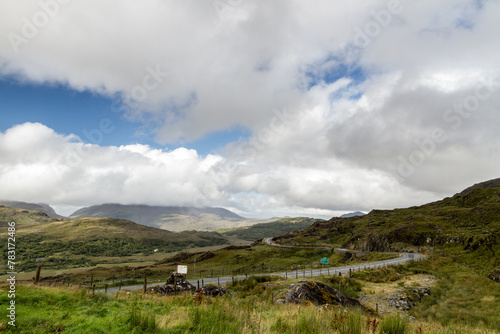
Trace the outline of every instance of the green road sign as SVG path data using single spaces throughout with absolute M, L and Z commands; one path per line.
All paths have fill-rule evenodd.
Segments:
M 323 257 L 321 260 L 321 264 L 329 264 L 329 259 L 327 257 Z

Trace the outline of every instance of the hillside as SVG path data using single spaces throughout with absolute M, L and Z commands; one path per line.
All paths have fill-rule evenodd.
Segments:
M 456 195 L 463 196 L 464 196 L 468 194 L 472 191 L 478 189 L 500 188 L 500 178 L 496 178 L 498 179 L 487 180 L 489 181 L 482 182 L 475 184 L 472 186 L 467 188 L 458 194 Z
M 409 247 L 421 248 L 434 246 L 455 247 L 457 251 L 462 250 L 461 257 L 473 268 L 486 272 L 500 265 L 500 188 L 482 188 L 477 186 L 465 195 L 460 194 L 435 202 L 416 207 L 391 210 L 373 210 L 365 216 L 346 218 L 333 218 L 328 221 L 314 223 L 311 227 L 298 231 L 294 231 L 273 239 L 284 244 L 316 244 L 321 245 L 330 244 L 365 251 L 400 251 Z M 475 262 L 473 256 L 480 257 Z
M 127 205 L 115 204 L 103 204 L 84 208 L 73 213 L 70 217 L 72 219 L 87 217 L 105 217 L 125 219 L 135 222 L 142 225 L 173 231 L 193 230 L 204 231 L 211 231 L 223 228 L 230 228 L 250 225 L 255 223 L 255 221 L 246 219 L 226 209 L 209 207 L 205 208 L 170 206 Z
M 10 201 L 0 200 L 0 206 L 3 206 L 8 207 L 14 209 L 19 209 L 35 211 L 39 211 L 44 213 L 53 218 L 63 218 L 65 217 L 59 215 L 55 212 L 53 208 L 46 204 L 42 204 L 40 203 L 38 204 L 30 203 L 15 201 Z
M 0 207 L 0 217 L 2 221 L 0 232 L 3 240 L 7 237 L 7 222 L 16 221 L 16 254 L 17 266 L 19 270 L 26 270 L 34 268 L 36 259 L 44 258 L 44 267 L 70 267 L 76 265 L 98 263 L 105 263 L 107 257 L 116 257 L 131 256 L 135 254 L 151 255 L 156 249 L 158 253 L 165 253 L 195 247 L 200 247 L 227 244 L 227 240 L 218 233 L 208 232 L 187 231 L 178 233 L 145 226 L 127 220 L 111 218 L 84 218 L 73 220 L 67 220 L 51 218 L 40 212 Z M 1 251 L 5 254 L 7 242 L 2 242 L 0 246 Z
M 236 237 L 243 240 L 253 241 L 267 237 L 275 237 L 289 232 L 295 230 L 306 228 L 313 224 L 317 219 L 302 217 L 296 218 L 285 218 L 266 223 L 260 223 L 247 227 L 233 229 L 220 233 L 223 235 Z

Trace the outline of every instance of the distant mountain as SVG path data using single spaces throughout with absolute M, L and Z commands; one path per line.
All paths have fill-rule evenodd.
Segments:
M 0 205 L 14 209 L 20 209 L 27 210 L 38 211 L 46 213 L 49 217 L 56 218 L 63 218 L 63 216 L 58 215 L 54 210 L 53 208 L 46 204 L 38 203 L 40 204 L 29 203 L 17 201 L 6 201 L 0 200 Z
M 358 211 L 354 212 L 353 212 L 342 215 L 339 217 L 346 218 L 358 216 L 362 216 L 366 214 L 365 213 Z
M 142 225 L 174 231 L 193 230 L 206 231 L 250 225 L 256 222 L 246 219 L 226 209 L 210 207 L 202 208 L 175 206 L 122 205 L 120 204 L 102 204 L 83 208 L 73 213 L 70 217 L 72 219 L 87 217 L 105 217 L 125 219 L 135 222 Z

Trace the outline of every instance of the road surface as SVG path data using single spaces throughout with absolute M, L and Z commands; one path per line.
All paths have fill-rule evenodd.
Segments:
M 349 270 L 356 271 L 361 270 L 378 268 L 406 263 L 407 261 L 420 260 L 425 258 L 423 255 L 414 253 L 401 253 L 398 258 L 368 263 L 338 267 L 324 267 L 316 269 L 271 273 L 266 275 L 279 276 L 286 278 L 308 278 L 327 275 L 339 275 L 339 272 L 343 276 L 349 273 Z M 240 280 L 247 277 L 243 275 L 238 276 L 230 276 L 210 278 L 203 278 L 203 284 L 207 284 L 210 283 L 215 285 L 219 284 L 223 286 L 228 284 L 234 278 Z M 143 289 L 143 285 L 135 285 L 131 286 L 123 286 L 122 289 L 133 290 Z M 201 279 L 187 280 L 196 287 L 199 281 L 201 287 L 202 281 Z M 108 288 L 108 293 L 112 293 L 117 292 L 120 288 Z M 148 287 L 165 284 L 163 283 L 156 283 L 154 284 L 148 284 Z M 271 238 L 266 238 L 265 242 L 269 244 L 268 241 L 272 243 Z

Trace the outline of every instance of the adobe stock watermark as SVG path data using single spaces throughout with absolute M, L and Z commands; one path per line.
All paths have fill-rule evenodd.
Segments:
M 381 33 L 383 29 L 391 24 L 394 15 L 399 15 L 403 10 L 403 6 L 399 0 L 389 0 L 387 3 L 386 9 L 374 10 L 370 13 L 373 19 L 369 21 L 365 24 L 363 28 L 357 27 L 354 29 L 356 33 L 353 39 L 353 44 L 357 47 L 362 49 L 367 47 L 371 43 L 373 39 L 377 38 Z
M 459 102 L 455 103 L 453 107 L 446 110 L 443 114 L 443 120 L 451 130 L 458 130 L 462 125 L 465 119 L 470 118 L 475 111 L 480 107 L 481 103 L 489 98 L 500 86 L 500 82 L 494 80 L 498 79 L 492 77 L 488 78 L 480 77 L 480 83 L 475 88 L 474 93 L 467 96 Z M 409 177 L 414 174 L 417 168 L 425 163 L 426 160 L 435 154 L 438 145 L 446 142 L 449 137 L 447 131 L 439 126 L 430 131 L 429 136 L 421 140 L 414 140 L 417 147 L 406 157 L 399 155 L 398 158 L 399 162 L 398 171 L 399 175 L 405 178 Z
M 20 33 L 10 32 L 6 35 L 15 53 L 19 53 L 21 46 L 27 44 L 39 34 L 40 30 L 47 26 L 54 17 L 59 14 L 61 6 L 68 4 L 72 0 L 42 0 L 38 2 L 39 10 L 33 14 L 30 18 L 26 17 L 21 18 L 22 22 Z
M 234 18 L 236 15 L 236 10 L 243 2 L 243 0 L 213 0 L 212 4 L 216 12 L 220 19 L 224 19 L 225 20 Z
M 271 118 L 267 126 L 262 128 L 248 141 L 237 147 L 236 152 L 247 160 L 254 160 L 258 152 L 262 152 L 267 149 L 267 148 L 279 132 L 283 131 L 285 127 L 296 121 L 298 116 L 297 114 L 288 112 L 286 108 L 280 110 L 275 107 L 272 111 L 274 115 Z M 229 175 L 235 171 L 239 167 L 239 163 L 233 160 L 232 162 L 224 164 L 222 169 L 212 174 L 212 179 L 214 184 L 205 186 L 200 191 L 200 196 L 194 200 L 195 205 L 201 207 L 209 206 L 210 202 L 211 194 L 216 186 L 223 188 L 226 186 L 229 181 Z
M 90 156 L 92 152 L 92 145 L 101 145 L 106 135 L 112 134 L 116 127 L 110 118 L 102 118 L 99 122 L 97 127 L 90 130 L 82 130 L 83 139 L 91 144 L 78 143 L 73 145 L 74 149 L 65 152 L 62 158 L 64 165 L 70 168 L 78 167 L 82 163 L 84 159 Z M 149 93 L 159 87 L 168 73 L 161 70 L 159 64 L 154 68 L 148 66 L 144 69 L 146 73 L 143 77 L 141 83 L 133 87 L 126 96 L 125 102 L 117 99 L 113 101 L 111 108 L 113 112 L 129 112 L 132 108 L 136 108 L 138 103 L 146 99 Z M 52 169 L 61 180 L 63 172 L 59 166 L 53 163 Z

